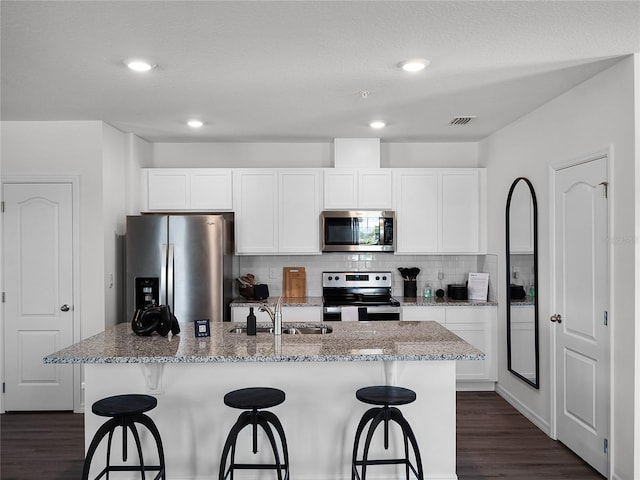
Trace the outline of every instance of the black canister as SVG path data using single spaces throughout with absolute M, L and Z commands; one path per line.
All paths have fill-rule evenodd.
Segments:
M 408 297 L 415 298 L 417 295 L 417 284 L 416 280 L 404 280 L 404 297 Z
M 253 311 L 253 307 L 248 308 L 250 311 L 248 316 L 247 317 L 247 335 L 256 335 L 256 316 L 255 316 Z

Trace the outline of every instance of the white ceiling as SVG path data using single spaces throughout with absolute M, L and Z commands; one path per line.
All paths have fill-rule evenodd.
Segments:
M 467 1 L 23 1 L 1 0 L 1 120 L 101 120 L 151 141 L 325 141 L 337 137 L 379 137 L 384 141 L 473 141 L 483 138 L 619 60 L 621 56 L 640 52 L 640 1 Z M 159 65 L 147 74 L 136 74 L 123 67 L 124 58 L 146 57 Z M 411 76 L 396 68 L 400 61 L 417 57 L 431 60 L 430 68 Z M 474 115 L 478 118 L 465 126 L 449 126 L 449 121 L 457 115 Z M 191 117 L 203 119 L 205 126 L 195 132 L 184 124 Z M 389 124 L 383 131 L 372 131 L 367 124 L 378 117 Z M 364 100 L 360 91 L 371 92 Z

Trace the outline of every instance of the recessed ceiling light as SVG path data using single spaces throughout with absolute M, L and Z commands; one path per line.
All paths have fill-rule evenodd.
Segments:
M 131 60 L 125 62 L 126 66 L 130 69 L 137 72 L 146 72 L 156 67 L 156 65 L 143 60 Z
M 203 122 L 199 120 L 195 120 L 189 120 L 187 123 L 188 126 L 192 128 L 199 128 L 203 126 Z
M 374 129 L 381 129 L 385 127 L 386 125 L 385 121 L 377 120 L 375 121 L 370 122 L 369 126 Z
M 411 60 L 408 60 L 400 63 L 399 66 L 403 70 L 407 72 L 413 73 L 418 72 L 424 70 L 428 66 L 430 62 L 424 59 L 415 59 Z

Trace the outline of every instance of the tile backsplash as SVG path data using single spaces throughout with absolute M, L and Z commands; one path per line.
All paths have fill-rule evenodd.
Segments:
M 253 273 L 259 283 L 267 283 L 271 296 L 279 296 L 282 292 L 282 267 L 305 267 L 306 274 L 307 296 L 322 296 L 321 273 L 327 271 L 370 271 L 374 270 L 391 271 L 393 279 L 392 292 L 393 296 L 403 296 L 403 281 L 397 267 L 418 267 L 421 271 L 417 278 L 418 293 L 422 291 L 426 283 L 430 283 L 433 289 L 444 288 L 449 284 L 467 282 L 469 272 L 481 272 L 490 274 L 489 287 L 489 298 L 495 300 L 495 285 L 497 285 L 497 255 L 491 255 L 397 255 L 371 252 L 373 253 L 325 253 L 321 255 L 279 256 L 241 256 L 237 257 L 240 274 Z M 442 272 L 443 279 L 438 279 L 438 272 Z

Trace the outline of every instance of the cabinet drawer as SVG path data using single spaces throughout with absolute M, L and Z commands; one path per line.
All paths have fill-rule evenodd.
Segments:
M 469 324 L 478 323 L 486 323 L 490 321 L 491 315 L 491 307 L 469 307 L 467 308 L 457 307 L 447 308 L 446 313 L 446 324 L 471 323 Z
M 445 308 L 432 307 L 408 306 L 406 307 L 402 307 L 401 314 L 401 319 L 404 321 L 435 321 L 442 324 L 445 324 L 446 312 Z

